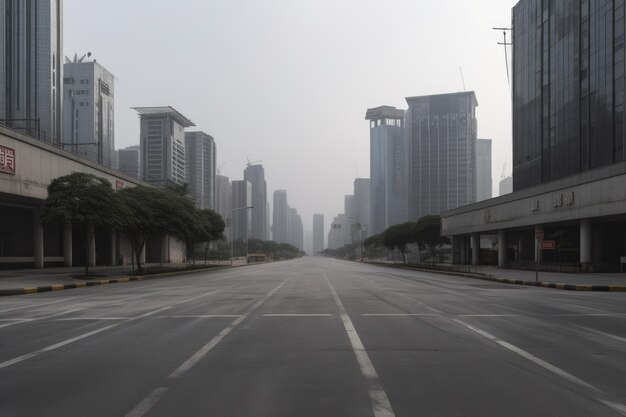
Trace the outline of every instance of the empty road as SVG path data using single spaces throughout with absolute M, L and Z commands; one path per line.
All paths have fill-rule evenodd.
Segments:
M 250 417 L 534 416 L 626 416 L 626 294 L 573 292 L 498 284 L 457 277 L 379 267 L 326 259 L 307 258 L 299 260 L 147 281 L 0 299 L 0 416 L 151 417 L 193 416 Z

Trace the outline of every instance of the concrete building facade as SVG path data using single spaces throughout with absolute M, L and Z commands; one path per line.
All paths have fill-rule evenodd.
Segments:
M 272 240 L 273 240 L 279 243 L 288 243 L 290 238 L 289 233 L 289 207 L 287 197 L 287 190 L 275 190 L 273 196 L 273 213 L 272 236 Z
M 492 198 L 493 190 L 492 165 L 492 139 L 478 139 L 476 143 L 476 184 L 477 190 L 476 197 L 476 201 L 482 201 Z
M 185 163 L 186 181 L 190 195 L 194 198 L 196 206 L 201 209 L 215 209 L 216 203 L 216 145 L 213 137 L 203 132 L 199 131 L 197 132 L 185 132 Z
M 117 168 L 121 173 L 130 177 L 138 179 L 140 178 L 140 145 L 134 145 L 126 148 L 117 150 L 118 167 Z
M 289 207 L 289 238 L 288 243 L 297 248 L 301 251 L 304 249 L 304 232 L 303 223 L 301 217 L 298 213 L 297 209 Z
M 58 147 L 63 140 L 62 128 L 63 94 L 62 88 L 63 82 L 63 0 L 0 0 L 0 74 L 0 123 L 10 128 Z
M 231 220 L 232 234 L 231 236 L 233 240 L 246 240 L 250 238 L 251 231 L 252 209 L 243 209 L 241 210 L 235 210 L 230 212 Z M 243 180 L 241 181 L 232 181 L 231 186 L 231 209 L 249 207 L 252 205 L 252 191 L 251 184 L 247 181 Z
M 325 249 L 324 238 L 324 231 L 325 233 L 324 224 L 324 214 L 314 214 L 313 219 L 313 232 L 312 237 L 313 241 L 312 250 L 312 255 L 316 255 L 320 253 Z
M 267 220 L 268 218 L 267 208 L 268 204 L 267 193 L 267 186 L 264 169 L 262 165 L 248 165 L 244 172 L 244 179 L 251 183 L 252 189 L 252 204 L 254 207 L 252 214 L 252 225 L 251 238 L 265 240 L 269 240 Z
M 186 182 L 185 159 L 185 134 L 184 129 L 195 125 L 180 113 L 171 107 L 135 107 L 140 117 L 141 176 L 143 180 L 154 185 L 163 186 L 170 184 L 182 185 Z
M 114 75 L 96 61 L 85 61 L 85 57 L 80 58 L 75 57 L 72 62 L 67 57 L 64 66 L 63 99 L 63 140 L 62 147 L 77 155 L 111 168 L 115 167 L 114 109 L 115 83 Z
M 414 221 L 425 215 L 437 215 L 444 211 L 476 202 L 476 149 L 477 129 L 476 108 L 478 104 L 474 91 L 406 98 L 409 108 L 406 113 L 405 128 L 408 148 L 408 219 Z
M 224 231 L 224 236 L 230 241 L 230 227 L 227 223 L 227 219 L 231 208 L 231 183 L 228 177 L 220 175 L 217 175 L 216 180 L 216 207 L 215 211 L 220 215 L 226 224 L 226 227 Z
M 405 111 L 389 106 L 382 106 L 366 110 L 366 120 L 370 120 L 370 144 L 371 210 L 371 219 L 366 223 L 371 234 L 377 234 L 385 230 L 391 225 L 403 223 L 407 220 L 408 203 L 407 198 L 408 187 L 407 180 L 407 164 L 404 125 Z

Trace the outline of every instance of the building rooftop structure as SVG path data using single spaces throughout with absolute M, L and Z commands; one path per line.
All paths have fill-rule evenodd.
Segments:
M 384 118 L 404 118 L 405 114 L 405 111 L 401 109 L 397 109 L 392 106 L 381 106 L 373 108 L 367 110 L 365 118 L 367 120 L 376 120 Z
M 140 116 L 163 115 L 168 115 L 174 118 L 174 120 L 178 123 L 183 127 L 189 127 L 196 126 L 194 123 L 179 112 L 170 106 L 158 106 L 154 107 L 132 107 Z

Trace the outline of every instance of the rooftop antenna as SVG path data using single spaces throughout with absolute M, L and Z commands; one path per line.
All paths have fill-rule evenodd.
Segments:
M 459 68 L 462 82 L 463 90 L 464 93 L 466 90 L 466 86 L 463 73 L 462 68 L 460 65 Z
M 507 33 L 513 31 L 513 28 L 500 27 L 496 27 L 492 30 L 501 30 L 503 33 L 503 42 L 498 42 L 498 45 L 502 45 L 504 48 L 505 59 L 507 79 L 509 87 L 509 92 L 511 92 L 511 86 L 510 75 L 508 55 L 508 46 L 512 46 L 512 43 L 507 41 Z
M 247 157 L 247 167 L 249 167 L 253 165 L 259 163 L 264 161 L 262 160 L 254 161 L 250 161 L 249 157 Z

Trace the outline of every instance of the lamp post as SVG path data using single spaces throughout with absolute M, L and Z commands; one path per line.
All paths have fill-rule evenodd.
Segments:
M 241 207 L 230 209 L 228 212 L 228 216 L 226 217 L 230 218 L 231 222 L 230 226 L 231 244 L 231 248 L 230 265 L 233 266 L 234 250 L 234 238 L 233 234 L 234 224 L 232 213 L 236 211 L 241 210 L 253 209 L 253 206 L 243 206 L 245 207 Z

